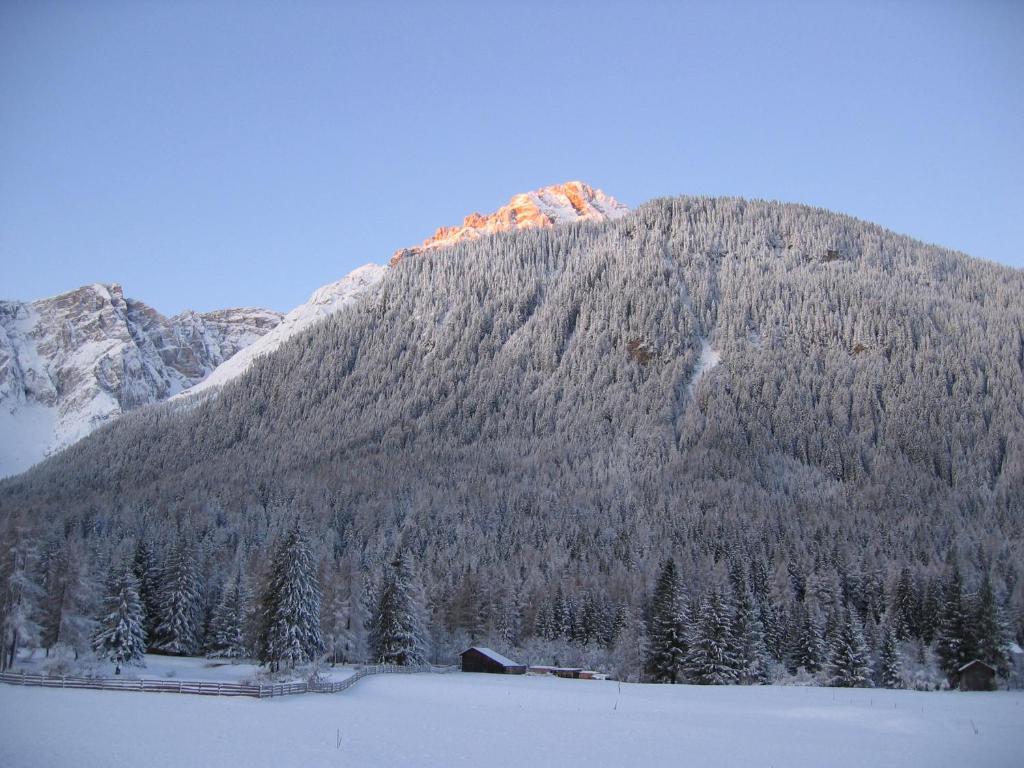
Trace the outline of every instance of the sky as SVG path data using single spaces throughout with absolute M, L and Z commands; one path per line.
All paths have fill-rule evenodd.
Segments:
M 457 224 L 469 211 L 491 212 L 518 192 L 580 178 L 631 205 L 669 194 L 731 195 L 805 203 L 840 211 L 982 258 L 1024 266 L 1024 2 L 621 2 L 258 2 L 0 0 L 0 298 L 29 300 L 94 282 L 120 282 L 127 294 L 168 313 L 254 305 L 285 311 L 305 301 L 314 289 L 367 262 L 385 263 L 395 249 L 420 242 L 441 225 Z

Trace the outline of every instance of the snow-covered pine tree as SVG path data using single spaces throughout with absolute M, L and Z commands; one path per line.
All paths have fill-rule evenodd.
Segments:
M 731 632 L 731 619 L 717 590 L 712 589 L 701 603 L 694 630 L 689 639 L 685 663 L 686 677 L 694 683 L 708 685 L 723 685 L 737 683 L 740 672 L 740 663 L 735 652 L 736 644 Z
M 652 681 L 662 683 L 680 683 L 687 649 L 686 638 L 686 613 L 683 594 L 673 558 L 668 558 L 663 561 L 652 599 L 650 624 L 647 647 L 647 671 Z
M 768 654 L 764 642 L 763 629 L 752 594 L 745 584 L 739 583 L 738 588 L 734 586 L 732 618 L 730 629 L 730 638 L 733 645 L 733 654 L 736 658 L 738 671 L 737 682 L 744 684 L 762 684 L 769 681 L 768 662 Z
M 830 685 L 841 687 L 871 687 L 870 677 L 871 671 L 869 654 L 860 621 L 854 610 L 848 607 L 837 615 L 837 627 L 831 642 L 828 669 Z
M 942 591 L 941 584 L 938 578 L 933 578 L 928 580 L 922 591 L 921 603 L 918 618 L 918 633 L 924 644 L 929 645 L 933 642 L 937 633 L 941 619 L 941 612 L 940 607 Z
M 970 624 L 971 616 L 965 605 L 961 573 L 954 553 L 951 552 L 947 562 L 947 575 L 943 591 L 939 622 L 936 634 L 936 656 L 940 669 L 947 677 L 952 687 L 958 684 L 960 667 L 974 659 L 977 654 L 974 629 Z
M 910 635 L 919 636 L 920 628 L 918 619 L 919 609 L 915 586 L 909 566 L 903 566 L 895 590 L 893 606 L 893 618 L 892 625 L 898 640 L 906 640 Z
M 1004 678 L 1009 674 L 1010 662 L 1007 650 L 1007 634 L 996 600 L 989 575 L 986 571 L 983 577 L 976 601 L 973 624 L 976 638 L 976 657 L 992 666 Z
M 523 606 L 520 594 L 516 591 L 509 593 L 507 599 L 502 601 L 498 608 L 498 612 L 496 628 L 496 633 L 502 647 L 513 648 L 519 644 L 522 627 L 522 616 Z
M 155 630 L 155 638 L 151 645 L 154 650 L 176 655 L 189 655 L 195 653 L 198 647 L 200 592 L 196 565 L 190 546 L 185 540 L 180 540 L 170 556 L 162 574 L 160 609 L 160 619 Z
M 259 642 L 259 660 L 274 672 L 283 666 L 288 668 L 315 660 L 325 651 L 320 631 L 322 595 L 317 576 L 317 567 L 311 550 L 300 527 L 297 523 L 284 537 L 275 554 L 260 605 L 262 620 Z
M 823 643 L 817 623 L 806 605 L 802 602 L 796 602 L 793 607 L 790 617 L 788 633 L 787 650 L 790 671 L 794 672 L 801 668 L 812 674 L 816 673 L 821 669 L 823 661 Z
M 555 624 L 551 606 L 548 602 L 543 602 L 537 610 L 535 615 L 534 624 L 534 634 L 539 638 L 546 640 L 553 640 L 556 635 Z
M 138 584 L 131 567 L 126 565 L 112 576 L 98 628 L 93 640 L 93 648 L 99 658 L 114 661 L 116 674 L 120 675 L 122 665 L 134 665 L 142 661 L 146 648 L 143 610 L 138 593 Z
M 785 660 L 786 646 L 785 618 L 783 612 L 772 602 L 770 597 L 766 595 L 766 599 L 757 606 L 758 613 L 763 629 L 764 643 L 770 659 L 781 664 Z
M 249 603 L 249 594 L 240 569 L 225 587 L 213 613 L 210 626 L 208 648 L 208 655 L 212 657 L 243 658 L 249 654 L 249 645 L 246 638 L 246 628 L 248 623 Z
M 901 662 L 896 631 L 891 624 L 884 627 L 881 651 L 879 657 L 878 680 L 881 687 L 888 688 L 903 688 L 903 682 L 901 672 Z
M 424 664 L 426 660 L 426 641 L 421 611 L 423 606 L 418 605 L 418 593 L 415 570 L 411 553 L 406 551 L 392 562 L 385 576 L 378 605 L 374 617 L 371 639 L 371 649 L 374 660 L 379 663 L 409 666 Z
M 133 562 L 133 571 L 139 584 L 139 597 L 144 611 L 144 626 L 149 642 L 153 643 L 156 638 L 156 629 L 161 617 L 161 605 L 160 574 L 152 547 L 145 539 L 140 536 L 137 542 Z

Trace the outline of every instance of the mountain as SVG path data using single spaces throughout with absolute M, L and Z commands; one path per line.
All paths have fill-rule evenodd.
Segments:
M 548 186 L 531 192 L 514 195 L 508 204 L 487 215 L 474 212 L 466 216 L 461 226 L 442 227 L 420 245 L 397 250 L 390 261 L 392 267 L 404 258 L 493 234 L 521 229 L 540 228 L 549 229 L 557 225 L 582 221 L 603 221 L 619 218 L 629 213 L 629 208 L 608 195 L 580 181 L 571 181 L 564 184 Z
M 368 264 L 358 268 L 340 280 L 317 289 L 307 302 L 287 313 L 276 327 L 222 363 L 207 377 L 175 397 L 180 398 L 214 391 L 247 371 L 256 359 L 274 351 L 291 338 L 303 332 L 318 321 L 354 303 L 375 287 L 383 278 L 388 268 L 375 264 Z
M 830 647 L 844 621 L 875 643 L 883 627 L 898 627 L 925 659 L 933 657 L 942 601 L 959 589 L 967 606 L 981 605 L 972 595 L 990 594 L 1019 642 L 1024 636 L 1024 407 L 1024 272 L 967 257 L 843 215 L 804 206 L 725 198 L 685 197 L 650 201 L 624 216 L 470 237 L 387 270 L 372 291 L 257 358 L 217 396 L 139 407 L 19 476 L 0 482 L 0 532 L 45 542 L 73 540 L 100 573 L 144 539 L 162 562 L 186 544 L 213 596 L 240 567 L 255 580 L 267 572 L 275 542 L 298 521 L 309 533 L 325 584 L 324 622 L 362 628 L 387 567 L 401 551 L 415 560 L 432 658 L 445 659 L 470 644 L 525 649 L 518 657 L 642 672 L 645 625 L 663 560 L 672 557 L 686 611 L 739 612 L 742 599 L 756 607 L 775 675 L 813 675 L 803 653 Z
M 229 309 L 205 313 L 187 312 L 168 318 L 143 303 L 124 296 L 121 286 L 93 284 L 50 298 L 30 302 L 0 301 L 0 452 L 0 476 L 18 472 L 131 409 L 163 400 L 203 379 L 220 364 L 277 326 L 282 317 L 276 312 L 260 309 Z
M 764 496 L 755 510 L 734 513 L 758 519 L 783 504 L 832 506 L 839 521 L 897 518 L 903 527 L 938 509 L 973 510 L 969 526 L 1020 503 L 1024 479 L 1024 343 L 1024 273 L 932 247 L 843 216 L 804 207 L 723 199 L 685 198 L 652 202 L 626 217 L 551 229 L 531 228 L 459 243 L 430 259 L 409 259 L 387 272 L 367 299 L 314 325 L 255 362 L 222 397 L 187 409 L 142 409 L 4 487 L 8 498 L 45 493 L 72 506 L 103 501 L 112 487 L 146 505 L 166 505 L 171 488 L 198 502 L 210 493 L 242 514 L 271 485 L 317 510 L 320 492 L 357 494 L 352 514 L 372 529 L 381 523 L 369 511 L 401 493 L 414 493 L 413 515 L 425 514 L 455 481 L 478 484 L 460 504 L 507 505 L 513 498 L 608 512 L 606 494 L 625 500 L 643 491 L 659 501 L 641 517 L 685 503 L 730 508 L 746 495 Z

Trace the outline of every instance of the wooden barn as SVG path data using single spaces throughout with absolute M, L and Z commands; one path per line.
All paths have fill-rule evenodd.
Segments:
M 976 659 L 969 662 L 958 669 L 959 681 L 959 688 L 963 691 L 991 691 L 996 689 L 996 669 L 984 662 Z
M 507 674 L 525 674 L 526 667 L 486 647 L 470 647 L 461 654 L 461 668 L 463 672 L 473 672 Z

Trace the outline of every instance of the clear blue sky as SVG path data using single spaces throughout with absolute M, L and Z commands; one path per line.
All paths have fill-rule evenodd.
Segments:
M 808 203 L 846 212 L 981 257 L 1024 267 L 1024 2 L 897 2 L 517 3 L 159 2 L 0 1 L 0 297 L 31 299 L 96 281 L 113 282 L 165 312 L 252 304 L 286 310 L 304 301 L 315 288 L 368 261 L 380 261 L 473 210 L 491 211 L 514 193 L 579 177 L 633 205 L 656 196 L 682 194 L 738 195 Z

